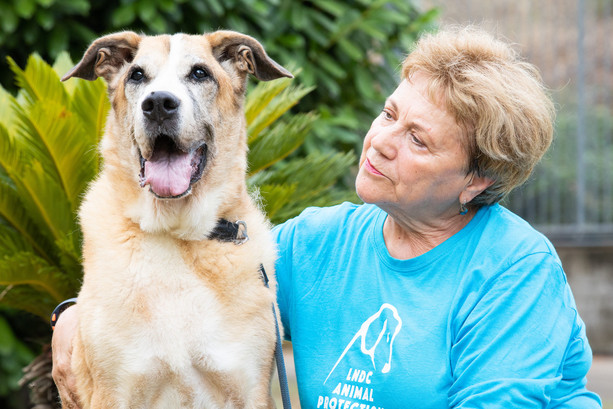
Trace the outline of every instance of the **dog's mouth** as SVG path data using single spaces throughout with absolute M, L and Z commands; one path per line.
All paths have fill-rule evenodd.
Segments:
M 156 139 L 153 152 L 149 159 L 140 156 L 140 183 L 141 187 L 149 186 L 152 193 L 159 198 L 168 199 L 180 198 L 190 193 L 192 185 L 200 179 L 206 165 L 207 145 L 203 144 L 188 152 L 179 149 L 173 140 L 168 135 L 159 135 Z

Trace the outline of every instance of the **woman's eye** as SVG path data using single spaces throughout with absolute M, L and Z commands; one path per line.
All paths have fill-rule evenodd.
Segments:
M 136 69 L 134 70 L 133 70 L 130 76 L 130 80 L 136 82 L 140 82 L 145 78 L 144 73 L 142 69 Z
M 197 81 L 201 81 L 209 77 L 209 76 L 208 72 L 204 69 L 200 67 L 196 67 L 191 71 L 190 76 L 191 78 Z
M 390 112 L 386 110 L 383 110 L 382 112 L 383 118 L 387 120 L 392 120 L 393 118 Z
M 420 147 L 424 147 L 425 146 L 422 142 L 415 134 L 411 133 L 410 135 L 412 142 L 416 145 Z

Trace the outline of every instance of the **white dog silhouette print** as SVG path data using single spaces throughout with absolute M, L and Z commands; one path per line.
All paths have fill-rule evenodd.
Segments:
M 356 341 L 360 340 L 360 349 L 362 353 L 369 356 L 373 366 L 373 370 L 385 373 L 390 371 L 392 363 L 392 356 L 394 339 L 399 332 L 402 326 L 402 321 L 397 310 L 393 305 L 385 303 L 380 307 L 379 311 L 370 317 L 363 323 L 358 331 L 349 343 L 326 378 L 325 384 L 339 364 Z

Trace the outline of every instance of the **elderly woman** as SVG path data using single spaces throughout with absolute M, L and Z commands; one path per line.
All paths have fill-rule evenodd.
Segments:
M 277 269 L 279 305 L 287 338 L 292 341 L 302 408 L 465 408 L 601 407 L 599 397 L 585 389 L 586 375 L 591 363 L 591 351 L 559 259 L 550 242 L 527 223 L 497 203 L 514 188 L 526 180 L 551 143 L 554 111 L 535 67 L 525 62 L 506 44 L 477 29 L 464 28 L 424 36 L 403 63 L 401 83 L 387 101 L 365 137 L 356 183 L 356 191 L 365 204 L 306 209 L 301 215 L 275 228 L 279 246 Z M 59 335 L 61 319 L 53 343 L 68 345 L 70 329 Z M 64 379 L 61 369 L 55 372 L 61 386 Z M 66 355 L 57 355 L 56 363 L 64 361 Z

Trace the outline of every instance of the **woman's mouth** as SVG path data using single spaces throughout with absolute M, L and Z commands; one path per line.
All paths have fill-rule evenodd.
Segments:
M 373 174 L 383 176 L 383 174 L 376 169 L 370 162 L 368 158 L 367 157 L 364 163 L 364 166 L 368 172 Z

